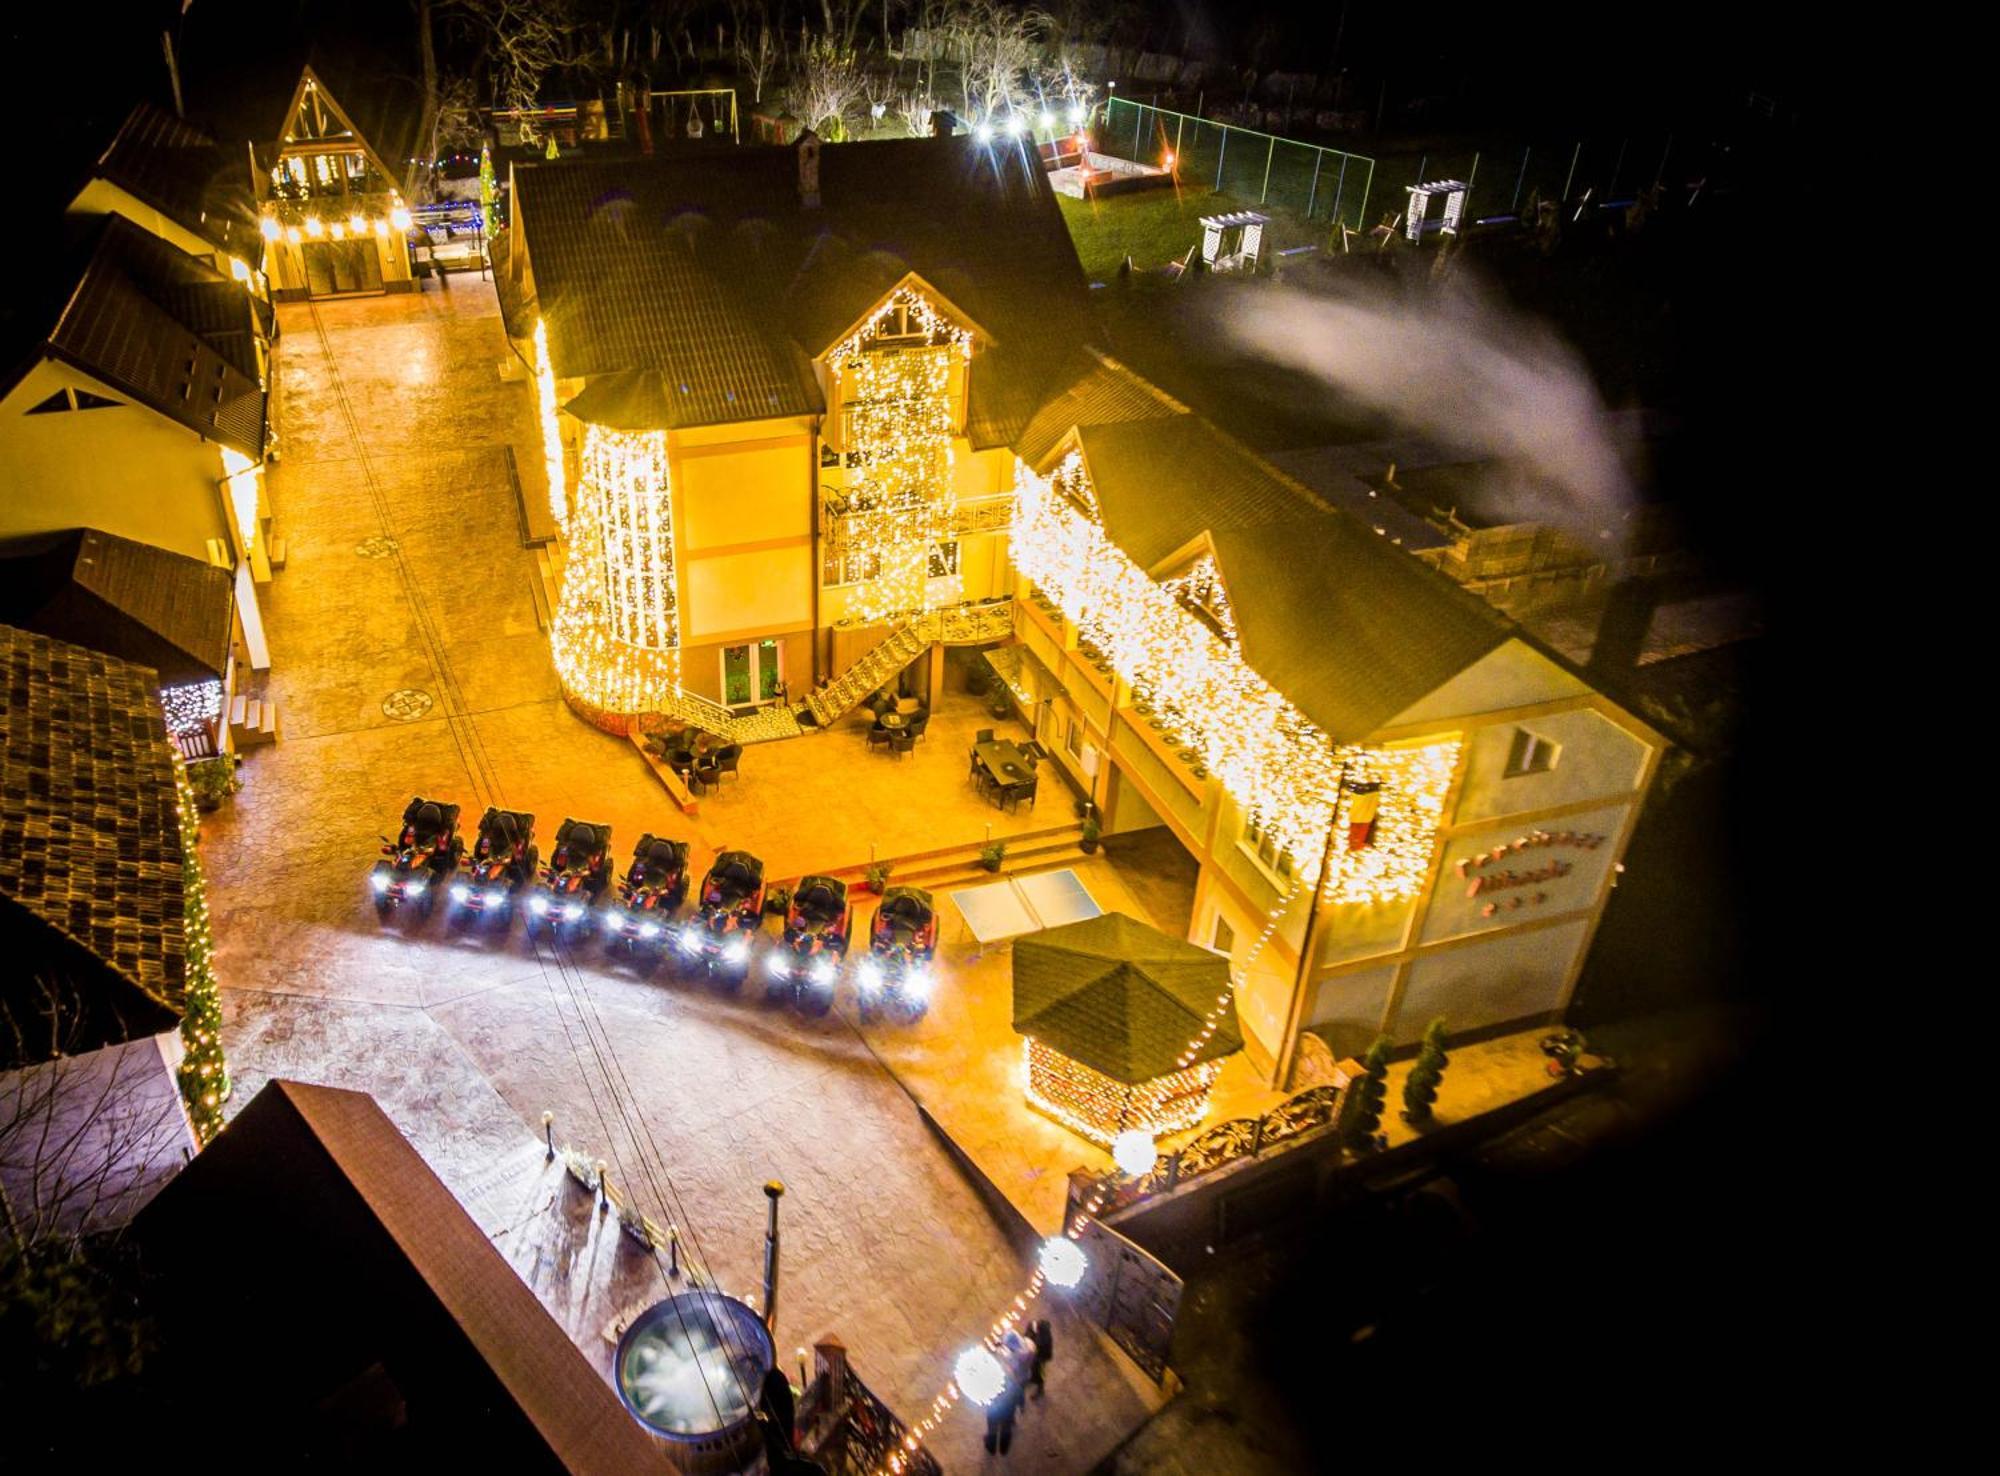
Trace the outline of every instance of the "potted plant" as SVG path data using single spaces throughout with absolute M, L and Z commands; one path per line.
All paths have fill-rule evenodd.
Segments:
M 1338 1133 L 1343 1145 L 1356 1151 L 1376 1145 L 1377 1133 L 1386 1096 L 1386 1085 L 1391 1039 L 1385 1034 L 1378 1036 L 1362 1059 L 1364 1074 L 1349 1085 L 1341 1106 Z
M 865 872 L 865 885 L 870 891 L 879 895 L 885 891 L 888 878 L 891 872 L 891 863 L 884 861 L 869 863 Z
M 980 865 L 990 872 L 996 873 L 1000 870 L 1006 851 L 1006 841 L 996 840 L 988 843 L 981 848 L 979 855 Z
M 223 755 L 198 761 L 188 765 L 187 774 L 199 810 L 211 813 L 242 787 L 242 781 L 236 771 L 236 760 L 231 756 Z
M 1441 1017 L 1431 1020 L 1425 1030 L 1419 1052 L 1405 1081 L 1403 1090 L 1404 1106 L 1402 1117 L 1407 1122 L 1419 1124 L 1431 1121 L 1440 1082 L 1449 1059 L 1444 1049 L 1445 1020 Z
M 970 695 L 981 696 L 987 693 L 991 685 L 988 673 L 989 669 L 982 658 L 969 663 L 965 680 L 965 689 Z
M 991 715 L 997 719 L 1004 720 L 1011 716 L 1012 710 L 1003 688 L 995 691 L 989 710 Z
M 1101 830 L 1096 817 L 1092 816 L 1083 819 L 1078 847 L 1087 855 L 1096 853 L 1099 847 Z

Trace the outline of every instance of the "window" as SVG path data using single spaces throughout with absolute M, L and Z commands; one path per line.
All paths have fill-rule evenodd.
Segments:
M 937 579 L 955 577 L 959 571 L 959 545 L 955 540 L 933 544 L 930 549 L 927 564 L 927 579 Z
M 80 390 L 72 390 L 77 410 L 88 410 L 100 408 L 117 408 L 121 402 Z
M 67 412 L 73 408 L 68 397 L 67 389 L 57 391 L 42 401 L 29 408 L 25 413 L 32 415 Z
M 1554 768 L 1559 757 L 1560 746 L 1525 729 L 1516 729 L 1505 773 L 1508 778 L 1549 771 Z
M 1214 920 L 1211 946 L 1214 951 L 1224 954 L 1232 953 L 1235 940 L 1234 930 L 1219 912 Z
M 1067 727 L 1065 737 L 1065 747 L 1072 757 L 1081 759 L 1083 744 L 1083 724 L 1073 716 L 1067 719 Z
M 1268 871 L 1281 880 L 1288 880 L 1292 877 L 1294 865 L 1290 851 L 1279 849 L 1273 837 L 1252 818 L 1245 821 L 1240 844 Z

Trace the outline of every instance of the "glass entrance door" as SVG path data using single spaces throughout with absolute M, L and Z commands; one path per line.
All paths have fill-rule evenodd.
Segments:
M 721 654 L 721 687 L 723 704 L 731 708 L 762 705 L 778 701 L 782 682 L 782 644 L 774 638 L 757 642 L 725 647 Z

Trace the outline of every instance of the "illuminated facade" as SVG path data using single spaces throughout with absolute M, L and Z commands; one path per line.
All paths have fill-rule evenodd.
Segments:
M 1246 1051 L 1274 1081 L 1288 1081 L 1309 1031 L 1349 1054 L 1382 1030 L 1410 1042 L 1439 1014 L 1457 1036 L 1552 1018 L 1564 1010 L 1664 743 L 1495 613 L 1101 354 L 1073 249 L 1040 173 L 1010 176 L 1004 152 L 961 137 L 820 149 L 808 133 L 796 146 L 732 154 L 732 185 L 704 206 L 716 166 L 688 160 L 517 166 L 513 228 L 496 247 L 502 308 L 539 400 L 551 533 L 563 534 L 555 661 L 574 704 L 612 728 L 670 686 L 738 712 L 790 702 L 842 673 L 916 612 L 962 603 L 1011 602 L 1011 699 L 1074 792 L 1094 803 L 1106 834 L 1166 826 L 1200 866 L 1189 941 L 1231 956 L 1239 983 L 1218 1001 L 1177 1071 L 1195 1067 L 1211 1031 L 1240 1016 Z M 1029 1056 L 1049 1104 L 1078 1084 Z M 643 383 L 648 411 L 633 415 L 626 382 Z M 621 427 L 615 466 L 599 425 Z M 932 649 L 927 679 L 935 697 L 943 664 Z
M 400 192 L 400 176 L 389 140 L 368 138 L 312 66 L 306 66 L 300 76 L 277 139 L 258 141 L 254 169 L 267 274 L 273 296 L 287 298 L 412 290 L 414 283 L 408 239 L 413 217 Z

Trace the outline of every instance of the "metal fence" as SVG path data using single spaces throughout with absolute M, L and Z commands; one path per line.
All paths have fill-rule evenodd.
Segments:
M 1095 142 L 1101 152 L 1156 165 L 1165 163 L 1169 155 L 1182 182 L 1190 187 L 1205 187 L 1252 206 L 1278 206 L 1306 220 L 1364 228 L 1377 162 L 1368 156 L 1337 150 L 1115 97 L 1107 105 Z

